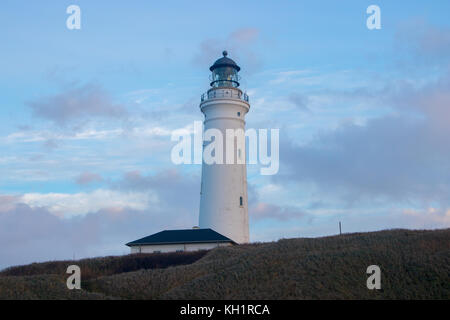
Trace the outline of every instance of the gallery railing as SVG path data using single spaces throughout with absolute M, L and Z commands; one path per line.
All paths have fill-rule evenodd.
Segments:
M 202 102 L 209 99 L 220 98 L 228 98 L 239 99 L 244 101 L 249 102 L 249 98 L 247 94 L 237 90 L 232 90 L 223 89 L 219 90 L 211 90 L 201 95 L 201 102 Z

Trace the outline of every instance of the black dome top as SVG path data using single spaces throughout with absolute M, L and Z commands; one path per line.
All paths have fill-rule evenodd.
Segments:
M 238 72 L 240 69 L 240 67 L 231 59 L 227 57 L 227 51 L 223 51 L 223 57 L 216 60 L 214 64 L 210 67 L 210 71 L 212 71 L 217 68 L 222 67 L 226 67 L 226 66 L 235 68 Z

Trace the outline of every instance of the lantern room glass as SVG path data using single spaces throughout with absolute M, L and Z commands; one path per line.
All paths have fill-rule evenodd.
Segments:
M 237 73 L 238 72 L 235 68 L 228 66 L 224 66 L 214 69 L 212 72 L 212 81 L 211 86 L 214 87 L 239 87 L 239 77 Z

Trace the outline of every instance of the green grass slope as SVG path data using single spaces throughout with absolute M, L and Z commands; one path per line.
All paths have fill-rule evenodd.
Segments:
M 284 239 L 277 242 L 253 244 L 214 249 L 193 263 L 185 264 L 167 263 L 161 267 L 135 266 L 132 270 L 111 269 L 107 272 L 98 272 L 86 278 L 81 264 L 83 289 L 75 295 L 57 284 L 65 285 L 65 268 L 52 273 L 49 265 L 43 267 L 39 264 L 10 269 L 0 273 L 0 299 L 11 298 L 33 298 L 88 299 L 95 298 L 144 299 L 450 299 L 450 229 L 429 231 L 393 230 L 310 239 Z M 366 270 L 372 263 L 381 267 L 381 290 L 368 290 L 366 286 L 367 275 Z M 104 265 L 104 258 L 89 259 L 100 266 Z M 109 258 L 114 260 L 131 259 L 139 255 Z M 44 294 L 37 292 L 42 288 L 49 292 Z

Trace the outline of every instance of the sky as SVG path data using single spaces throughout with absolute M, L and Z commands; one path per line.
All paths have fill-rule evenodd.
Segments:
M 248 165 L 250 241 L 274 241 L 281 238 L 326 236 L 338 233 L 339 220 L 345 233 L 397 228 L 429 229 L 450 227 L 450 31 L 448 1 L 176 1 L 2 1 L 0 16 L 0 220 L 0 268 L 40 261 L 126 254 L 129 250 L 125 243 L 165 229 L 190 228 L 198 224 L 201 165 L 176 165 L 170 160 L 172 131 L 180 129 L 191 130 L 194 122 L 204 119 L 199 109 L 200 97 L 209 87 L 209 67 L 224 51 L 241 66 L 241 89 L 249 94 L 251 108 L 246 117 L 246 128 L 280 129 L 280 169 L 276 175 L 262 176 L 259 165 Z M 81 29 L 68 30 L 66 8 L 74 4 L 81 8 Z M 381 29 L 368 29 L 366 8 L 374 4 L 380 7 Z

